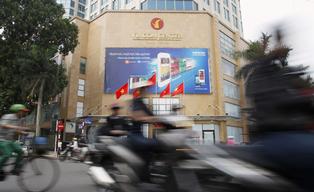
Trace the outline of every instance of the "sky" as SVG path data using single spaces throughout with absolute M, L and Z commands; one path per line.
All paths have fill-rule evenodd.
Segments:
M 241 4 L 244 38 L 247 40 L 257 40 L 260 36 L 262 32 L 272 33 L 275 26 L 281 25 L 285 31 L 286 37 L 284 42 L 293 48 L 293 50 L 289 59 L 289 63 L 294 65 L 301 64 L 310 66 L 310 70 L 314 72 L 314 0 L 240 0 Z M 313 72 L 311 76 L 314 76 Z

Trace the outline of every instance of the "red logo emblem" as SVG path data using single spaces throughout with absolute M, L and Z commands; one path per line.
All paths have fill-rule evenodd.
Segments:
M 151 26 L 153 29 L 158 30 L 162 29 L 164 25 L 164 21 L 161 19 L 159 18 L 155 18 L 151 20 Z

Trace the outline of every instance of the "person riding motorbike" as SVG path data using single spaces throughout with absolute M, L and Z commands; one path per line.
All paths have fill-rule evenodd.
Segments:
M 22 165 L 21 164 L 22 157 L 23 155 L 23 151 L 20 145 L 14 141 L 13 141 L 15 133 L 17 132 L 24 133 L 22 132 L 29 129 L 27 128 L 22 126 L 22 122 L 21 119 L 26 116 L 29 111 L 24 105 L 20 104 L 15 104 L 10 107 L 11 114 L 6 114 L 1 117 L 0 122 L 0 150 L 2 154 L 1 153 L 0 160 L 0 174 L 4 174 L 3 167 L 4 165 L 12 155 L 13 152 L 16 153 L 15 165 L 14 168 L 11 172 L 13 174 L 18 175 L 20 171 Z

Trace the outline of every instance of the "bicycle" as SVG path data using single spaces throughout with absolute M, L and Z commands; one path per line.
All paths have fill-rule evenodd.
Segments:
M 49 190 L 56 185 L 59 179 L 60 173 L 60 169 L 56 159 L 45 155 L 46 150 L 44 149 L 43 144 L 35 144 L 33 148 L 33 152 L 23 157 L 22 162 L 22 167 L 20 172 L 17 177 L 17 183 L 21 189 L 27 192 L 45 192 Z M 12 174 L 10 172 L 6 172 L 0 176 L 0 181 L 4 181 L 7 176 Z M 14 165 L 14 163 L 10 162 L 4 165 L 6 167 Z

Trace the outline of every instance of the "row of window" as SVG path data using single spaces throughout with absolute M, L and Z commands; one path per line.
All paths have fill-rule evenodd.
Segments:
M 227 97 L 235 99 L 239 99 L 240 98 L 239 87 L 239 86 L 229 81 L 225 80 L 224 81 L 223 86 L 224 92 L 224 96 Z
M 232 21 L 234 26 L 238 29 L 239 29 L 239 21 L 237 15 L 238 15 L 237 11 L 237 7 L 236 5 L 232 3 L 232 10 L 233 14 L 232 16 L 233 20 Z M 229 1 L 224 0 L 224 5 L 227 6 L 223 8 L 224 12 L 224 17 L 227 21 L 231 22 L 231 18 L 230 14 L 231 15 L 228 6 L 229 8 Z M 214 3 L 214 8 L 217 13 L 221 14 L 221 5 L 219 1 L 217 0 L 215 0 Z
M 198 10 L 198 4 L 192 0 L 147 0 L 141 3 L 141 10 Z
M 235 41 L 227 35 L 224 33 L 220 31 L 219 38 L 220 42 L 220 46 L 221 52 L 222 54 L 231 58 L 233 58 L 233 55 L 235 51 Z

